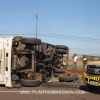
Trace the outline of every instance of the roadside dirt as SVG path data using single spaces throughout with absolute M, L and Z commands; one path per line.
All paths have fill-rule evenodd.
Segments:
M 84 73 L 84 70 L 77 70 L 69 69 L 71 70 L 67 70 L 67 72 L 73 73 L 81 75 Z

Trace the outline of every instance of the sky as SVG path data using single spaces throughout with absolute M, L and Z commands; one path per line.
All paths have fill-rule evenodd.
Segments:
M 65 45 L 69 47 L 69 53 L 72 54 L 77 53 L 75 54 L 81 55 L 79 54 L 96 55 L 100 55 L 100 8 L 100 0 L 0 0 L 0 35 L 3 36 L 10 35 L 14 35 L 14 36 L 18 35 L 22 36 L 22 35 L 30 37 L 35 37 L 36 29 L 36 13 L 38 16 L 38 38 L 39 38 L 43 41 L 41 42 L 45 42 L 56 45 Z

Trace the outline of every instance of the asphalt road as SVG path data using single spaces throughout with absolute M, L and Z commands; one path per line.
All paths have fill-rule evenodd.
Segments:
M 0 100 L 100 100 L 100 89 L 92 90 L 92 91 L 88 89 L 86 85 L 83 83 L 82 82 L 80 83 L 74 82 L 76 83 L 71 82 L 67 83 L 51 82 L 46 83 L 41 84 L 41 86 L 37 87 L 29 87 L 15 88 L 9 89 L 3 86 L 0 86 Z

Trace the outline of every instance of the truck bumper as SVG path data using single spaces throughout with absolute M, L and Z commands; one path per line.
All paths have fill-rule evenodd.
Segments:
M 83 82 L 88 85 L 97 86 L 99 86 L 100 88 L 100 76 L 95 76 L 89 75 L 85 73 L 84 73 L 82 77 Z

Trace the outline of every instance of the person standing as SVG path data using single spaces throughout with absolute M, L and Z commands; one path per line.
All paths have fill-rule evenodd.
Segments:
M 86 55 L 84 55 L 82 60 L 83 62 L 83 69 L 84 71 L 87 64 L 87 60 L 88 62 Z
M 73 69 L 77 70 L 78 68 L 78 59 L 77 54 L 74 54 L 73 57 L 73 66 L 72 64 Z
M 63 67 L 65 70 L 66 66 L 66 62 L 67 61 L 63 60 Z

